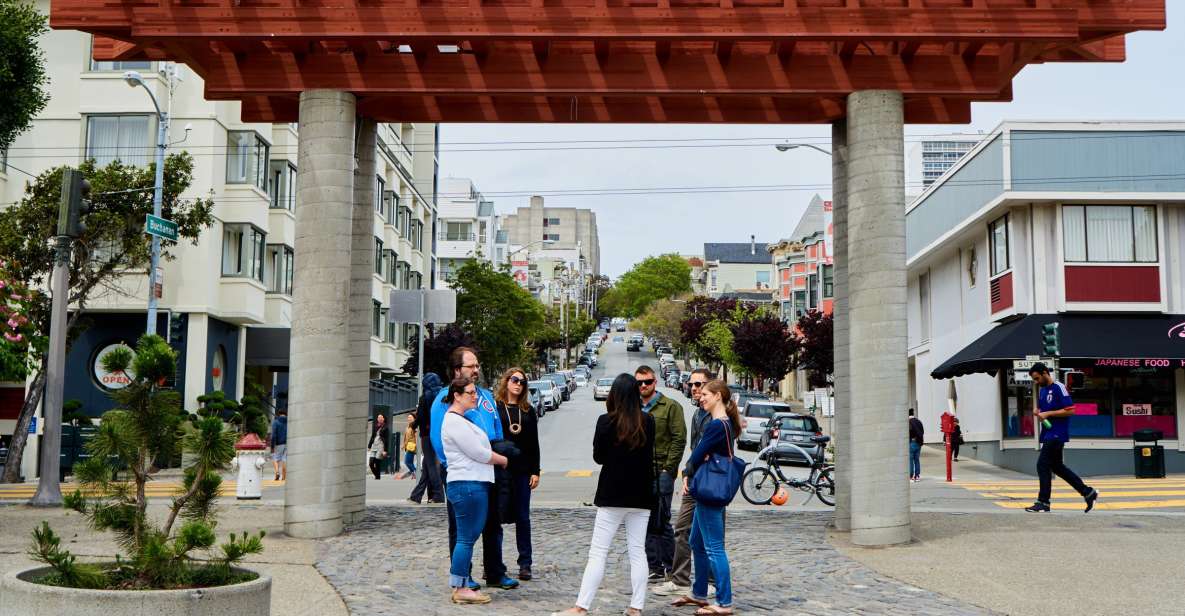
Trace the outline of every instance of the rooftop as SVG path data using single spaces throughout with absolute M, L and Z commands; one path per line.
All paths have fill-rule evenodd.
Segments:
M 741 243 L 704 243 L 704 257 L 706 261 L 714 261 L 722 263 L 739 263 L 766 264 L 770 263 L 770 257 L 766 243 L 762 242 L 755 243 L 749 242 Z

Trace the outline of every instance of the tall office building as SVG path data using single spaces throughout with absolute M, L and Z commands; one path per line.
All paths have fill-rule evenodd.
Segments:
M 516 212 L 502 217 L 501 227 L 507 231 L 509 245 L 518 248 L 526 248 L 531 255 L 540 255 L 568 261 L 582 260 L 587 273 L 597 277 L 600 273 L 600 253 L 596 214 L 589 209 L 560 207 L 545 207 L 543 196 L 532 196 L 529 207 L 518 207 Z
M 977 135 L 967 135 L 953 134 L 923 140 L 915 143 L 909 148 L 906 158 L 906 189 L 907 201 L 921 194 L 955 164 L 980 141 L 981 137 Z

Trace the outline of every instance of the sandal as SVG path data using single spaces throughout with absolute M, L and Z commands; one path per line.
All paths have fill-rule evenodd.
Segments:
M 731 616 L 734 611 L 730 608 L 722 608 L 718 606 L 706 605 L 695 612 L 695 616 Z
M 686 596 L 681 597 L 670 604 L 670 606 L 674 607 L 695 606 L 699 608 L 703 608 L 709 605 L 707 601 L 701 601 L 685 595 Z
M 454 604 L 469 605 L 480 605 L 490 603 L 492 599 L 490 596 L 480 593 L 476 593 L 470 596 L 464 596 L 460 595 L 455 591 L 450 598 Z

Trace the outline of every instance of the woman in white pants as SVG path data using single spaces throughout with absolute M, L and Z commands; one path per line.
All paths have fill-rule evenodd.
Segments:
M 602 466 L 594 503 L 598 507 L 588 560 L 575 606 L 552 616 L 586 614 L 590 610 L 597 590 L 603 578 L 608 551 L 613 538 L 620 526 L 625 524 L 631 569 L 632 594 L 629 607 L 625 611 L 626 616 L 639 616 L 643 607 L 649 570 L 645 550 L 645 536 L 650 513 L 655 501 L 653 460 L 655 425 L 652 417 L 643 413 L 637 382 L 631 375 L 621 374 L 615 380 L 607 400 L 607 413 L 598 418 L 593 445 L 593 459 Z

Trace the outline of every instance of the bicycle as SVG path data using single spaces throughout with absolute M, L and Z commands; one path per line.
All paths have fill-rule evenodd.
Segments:
M 781 485 L 809 493 L 802 504 L 808 503 L 812 494 L 827 506 L 835 506 L 835 498 L 834 465 L 827 464 L 821 459 L 816 459 L 800 447 L 791 443 L 779 443 L 775 442 L 759 452 L 758 458 L 768 460 L 767 466 L 750 468 L 743 476 L 741 490 L 743 497 L 750 503 L 757 505 L 766 505 L 770 503 Z M 786 476 L 782 469 L 783 464 L 789 465 L 774 454 L 778 445 L 790 446 L 798 450 L 805 460 L 811 460 L 810 473 L 806 479 Z M 815 436 L 810 440 L 821 445 L 829 442 L 830 436 Z

